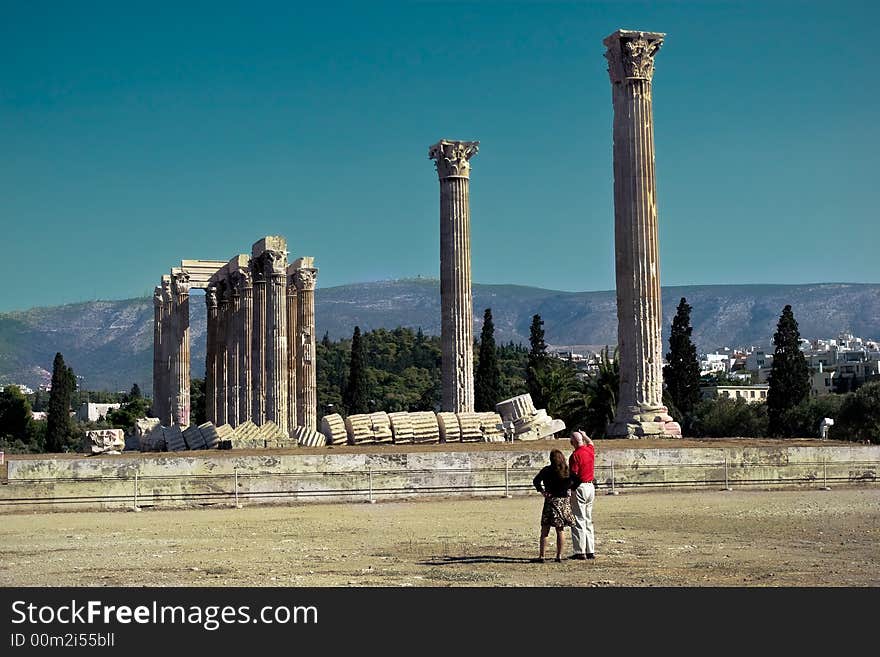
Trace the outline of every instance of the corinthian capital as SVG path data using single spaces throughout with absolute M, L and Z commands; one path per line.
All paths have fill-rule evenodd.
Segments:
M 651 81 L 654 71 L 654 57 L 662 45 L 665 34 L 661 33 L 624 30 L 618 30 L 604 39 L 603 43 L 607 48 L 605 56 L 608 61 L 608 71 L 612 83 L 621 83 L 626 80 L 637 79 Z
M 261 256 L 264 271 L 267 277 L 272 276 L 284 276 L 287 266 L 287 252 L 278 250 L 265 250 Z
M 175 294 L 182 295 L 188 294 L 190 289 L 190 274 L 183 270 L 173 270 L 171 277 L 173 290 Z
M 161 286 L 156 286 L 154 290 L 154 295 L 153 297 L 155 307 L 161 307 L 164 302 L 163 297 L 163 291 Z
M 479 150 L 479 141 L 452 141 L 443 139 L 431 146 L 428 155 L 429 159 L 435 160 L 436 168 L 440 179 L 455 177 L 469 177 L 470 166 L 469 161 Z
M 206 305 L 208 309 L 216 309 L 218 304 L 217 292 L 217 288 L 215 284 L 210 284 L 206 289 L 205 300 L 206 298 Z
M 163 300 L 166 304 L 170 304 L 173 298 L 172 291 L 172 285 L 171 276 L 167 275 L 163 275 L 161 278 L 161 284 L 162 296 Z
M 309 290 L 314 290 L 315 288 L 318 269 L 316 268 L 301 268 L 294 271 L 293 276 L 294 283 L 298 291 Z

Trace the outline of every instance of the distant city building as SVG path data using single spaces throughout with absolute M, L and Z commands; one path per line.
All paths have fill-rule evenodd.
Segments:
M 76 417 L 82 421 L 89 421 L 96 422 L 101 418 L 106 416 L 109 411 L 120 408 L 121 403 L 91 403 L 85 402 L 80 407 L 76 413 Z
M 31 388 L 26 385 L 22 384 L 14 384 L 10 384 L 0 385 L 0 389 L 10 386 L 17 387 L 23 395 L 28 395 L 35 393 Z
M 750 403 L 759 403 L 766 402 L 767 394 L 769 386 L 765 384 L 757 384 L 755 385 L 725 385 L 701 386 L 701 396 L 705 399 L 719 398 L 742 399 Z

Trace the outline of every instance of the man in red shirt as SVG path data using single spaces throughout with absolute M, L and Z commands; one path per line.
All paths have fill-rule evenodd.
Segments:
M 594 478 L 594 466 L 595 454 L 593 442 L 584 431 L 575 431 L 571 434 L 570 443 L 575 450 L 569 458 L 569 467 L 572 483 L 571 505 L 575 520 L 575 524 L 572 528 L 572 540 L 575 552 L 571 558 L 583 560 L 595 558 L 595 541 L 592 517 L 592 509 L 595 493 L 593 482 Z

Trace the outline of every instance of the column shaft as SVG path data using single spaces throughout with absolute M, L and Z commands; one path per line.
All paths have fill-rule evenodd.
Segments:
M 227 422 L 235 428 L 239 422 L 240 384 L 240 374 L 239 370 L 241 343 L 239 330 L 240 330 L 241 299 L 240 290 L 237 281 L 231 281 L 231 299 L 227 324 L 227 354 L 228 358 L 227 371 Z
M 216 346 L 216 392 L 216 424 L 220 426 L 227 423 L 228 400 L 228 320 L 229 310 L 228 281 L 223 280 L 218 287 L 217 339 Z
M 605 40 L 611 80 L 614 115 L 613 135 L 616 275 L 620 377 L 620 391 L 616 416 L 607 433 L 614 436 L 681 435 L 662 403 L 662 325 L 652 105 L 653 58 L 660 46 L 664 35 L 657 33 L 618 31 Z
M 216 406 L 217 392 L 217 339 L 218 307 L 216 286 L 212 284 L 208 288 L 206 292 L 207 318 L 206 347 L 205 401 L 207 421 L 217 424 L 217 410 Z
M 469 188 L 469 160 L 477 153 L 479 142 L 470 142 L 442 140 L 429 148 L 429 158 L 435 160 L 440 183 L 440 259 L 441 281 L 441 352 L 442 410 L 457 413 L 474 411 L 473 355 L 473 319 L 471 279 Z
M 252 359 L 252 388 L 253 392 L 252 411 L 253 422 L 258 425 L 262 425 L 265 420 L 265 356 L 266 297 L 266 282 L 261 271 L 254 271 L 253 290 L 253 306 Z
M 317 397 L 316 374 L 314 357 L 315 344 L 314 290 L 318 269 L 311 267 L 303 267 L 295 269 L 294 276 L 297 292 L 297 329 L 299 333 L 297 344 L 297 370 L 296 374 L 297 396 L 297 416 L 300 426 L 317 431 Z
M 162 385 L 162 329 L 163 311 L 162 288 L 157 286 L 154 293 L 154 302 L 153 365 L 152 406 L 152 412 L 155 417 L 160 417 L 161 409 Z
M 286 274 L 273 273 L 267 282 L 266 369 L 266 417 L 277 425 L 286 436 L 288 432 L 288 413 L 286 405 L 288 396 L 287 383 L 287 322 L 286 299 Z M 286 261 L 283 266 L 286 270 Z
M 176 297 L 175 320 L 177 343 L 175 362 L 175 404 L 172 415 L 173 422 L 183 428 L 190 425 L 190 337 L 189 314 L 189 276 L 183 272 L 173 276 L 173 284 Z
M 299 337 L 297 307 L 297 291 L 293 277 L 289 275 L 287 283 L 287 302 L 286 306 L 287 314 L 287 381 L 288 389 L 287 400 L 288 422 L 288 433 L 298 426 L 297 363 L 297 337 Z
M 238 422 L 242 423 L 253 419 L 253 395 L 252 378 L 253 356 L 253 325 L 254 321 L 253 304 L 253 288 L 250 272 L 242 272 L 241 285 L 241 309 L 239 317 L 239 342 L 240 346 L 239 359 L 239 409 Z

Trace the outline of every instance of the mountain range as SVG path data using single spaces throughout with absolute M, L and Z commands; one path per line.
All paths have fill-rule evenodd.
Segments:
M 120 300 L 100 300 L 0 314 L 0 383 L 21 383 L 34 388 L 50 380 L 53 357 L 59 350 L 80 378 L 80 388 L 96 390 L 127 390 L 135 382 L 146 392 L 151 391 L 153 299 L 149 297 Z M 679 301 L 683 296 L 692 307 L 693 340 L 701 353 L 724 347 L 770 346 L 779 316 L 785 304 L 791 304 L 803 338 L 834 337 L 843 330 L 865 338 L 880 339 L 880 284 L 823 283 L 800 285 L 715 285 L 663 287 L 662 292 L 664 346 L 668 344 L 668 332 Z M 491 308 L 498 342 L 528 343 L 530 322 L 536 313 L 544 320 L 545 340 L 552 347 L 591 351 L 616 343 L 616 303 L 614 291 L 566 292 L 511 285 L 473 285 L 474 337 L 478 338 L 485 308 Z M 427 334 L 439 335 L 441 318 L 439 280 L 422 278 L 346 285 L 315 290 L 316 334 L 319 340 L 326 332 L 331 339 L 349 338 L 356 324 L 363 331 L 401 326 L 420 328 Z M 201 297 L 194 292 L 191 301 L 192 376 L 202 375 L 205 352 L 206 311 Z

